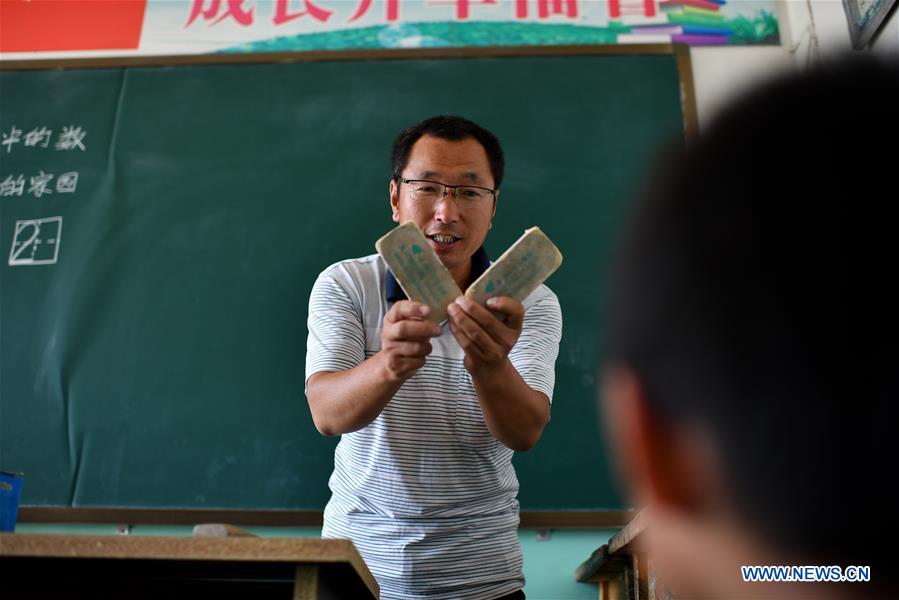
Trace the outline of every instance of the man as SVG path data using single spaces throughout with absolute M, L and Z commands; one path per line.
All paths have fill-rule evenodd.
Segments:
M 542 285 L 523 304 L 505 296 L 488 300 L 489 308 L 507 316 L 501 321 L 489 309 L 462 297 L 450 305 L 446 329 L 424 320 L 429 307 L 408 300 L 381 258 L 377 254 L 332 265 L 318 277 L 310 297 L 306 376 L 308 401 L 315 425 L 324 435 L 341 435 L 329 484 L 333 494 L 324 512 L 323 538 L 351 538 L 379 582 L 382 598 L 523 598 L 522 560 L 518 541 L 518 483 L 511 461 L 513 453 L 535 446 L 549 417 L 554 379 L 554 364 L 561 336 L 561 313 L 556 295 Z M 461 117 L 432 117 L 402 132 L 395 141 L 389 193 L 393 222 L 415 221 L 462 290 L 490 266 L 483 244 L 495 213 L 505 163 L 500 143 L 492 133 Z
M 892 406 L 897 400 L 895 340 L 884 335 L 896 312 L 895 220 L 887 217 L 896 198 L 896 153 L 878 149 L 899 139 L 899 69 L 868 61 L 828 65 L 802 76 L 778 80 L 732 105 L 687 150 L 669 158 L 639 203 L 624 238 L 614 281 L 610 325 L 613 331 L 605 378 L 606 423 L 623 477 L 636 505 L 645 509 L 647 550 L 658 576 L 677 598 L 897 597 L 896 570 L 884 548 L 895 540 L 897 499 L 895 481 L 896 433 Z M 789 572 L 793 581 L 752 581 L 751 566 L 826 567 Z M 796 581 L 823 577 L 827 582 Z

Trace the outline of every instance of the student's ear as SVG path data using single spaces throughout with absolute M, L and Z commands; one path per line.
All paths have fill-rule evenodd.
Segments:
M 398 196 L 399 190 L 395 179 L 391 178 L 389 185 L 389 193 L 392 212 L 392 221 L 399 223 L 398 204 L 399 200 Z
M 616 367 L 602 373 L 602 401 L 605 424 L 619 476 L 636 507 L 643 507 L 653 505 L 686 512 L 701 510 L 704 504 L 715 499 L 720 490 L 718 473 L 709 438 L 701 430 L 671 421 L 651 404 L 647 395 L 647 390 L 633 369 L 626 367 Z

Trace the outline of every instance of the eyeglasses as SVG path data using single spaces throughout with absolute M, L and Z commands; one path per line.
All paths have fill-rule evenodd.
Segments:
M 484 201 L 491 196 L 495 197 L 496 190 L 477 186 L 457 185 L 450 185 L 435 181 L 425 180 L 409 180 L 397 175 L 397 182 L 408 184 L 411 189 L 411 195 L 414 200 L 424 202 L 434 202 L 443 198 L 451 189 L 457 201 L 474 204 Z

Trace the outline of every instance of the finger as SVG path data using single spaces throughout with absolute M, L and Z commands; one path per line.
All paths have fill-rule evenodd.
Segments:
M 492 338 L 497 342 L 501 342 L 508 334 L 507 327 L 492 313 L 488 309 L 476 302 L 464 296 L 461 296 L 455 300 L 455 304 L 463 309 L 464 312 L 482 329 Z
M 398 341 L 390 343 L 388 350 L 402 357 L 425 357 L 431 353 L 432 347 L 430 343 L 426 341 L 422 342 L 410 341 Z
M 456 329 L 465 335 L 468 340 L 479 349 L 482 354 L 490 354 L 499 350 L 499 347 L 495 340 L 458 304 L 452 303 L 448 308 L 451 324 L 455 325 Z
M 475 342 L 456 324 L 455 320 L 451 317 L 449 321 L 450 330 L 462 349 L 466 356 L 470 357 L 474 360 L 479 362 L 484 360 L 484 354 Z
M 394 304 L 385 316 L 385 320 L 392 322 L 397 322 L 406 319 L 420 319 L 426 317 L 430 312 L 430 307 L 423 303 L 406 300 L 401 300 Z
M 426 321 L 420 320 L 401 320 L 401 321 L 388 324 L 383 331 L 386 338 L 390 340 L 407 341 L 415 341 L 426 340 L 430 338 L 439 336 L 441 332 L 439 325 Z
M 487 300 L 486 305 L 488 309 L 500 312 L 506 315 L 504 323 L 506 327 L 520 331 L 523 325 L 525 310 L 523 304 L 516 299 L 506 296 L 497 296 Z

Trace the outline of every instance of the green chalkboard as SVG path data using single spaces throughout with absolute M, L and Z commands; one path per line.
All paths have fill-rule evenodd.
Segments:
M 595 368 L 604 333 L 597 317 L 604 298 L 603 277 L 627 201 L 660 140 L 683 135 L 682 79 L 674 52 L 665 51 L 497 56 L 492 54 L 289 62 L 12 70 L 0 72 L 0 249 L 0 469 L 25 472 L 22 504 L 73 507 L 150 507 L 319 510 L 326 504 L 335 440 L 321 437 L 313 427 L 303 392 L 308 292 L 319 271 L 337 260 L 374 253 L 374 241 L 393 226 L 388 205 L 389 149 L 396 132 L 421 118 L 442 113 L 463 115 L 497 132 L 507 151 L 507 175 L 487 249 L 495 258 L 529 226 L 539 225 L 562 249 L 566 263 L 547 283 L 560 297 L 564 320 L 552 419 L 536 449 L 516 457 L 523 510 L 614 509 L 622 506 L 607 465 L 595 407 Z

